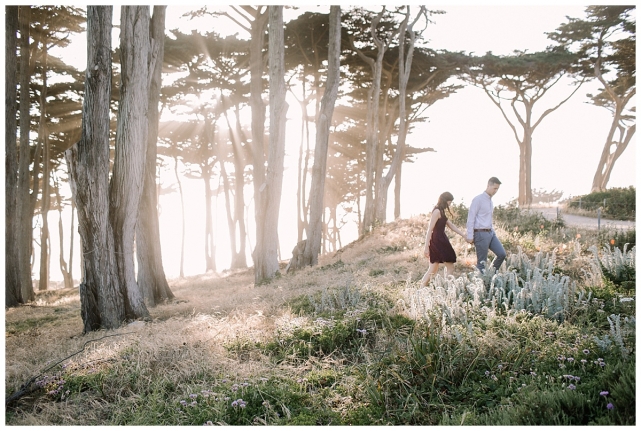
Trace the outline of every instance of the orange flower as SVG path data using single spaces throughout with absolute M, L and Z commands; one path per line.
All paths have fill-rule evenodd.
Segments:
M 614 245 L 615 244 L 615 240 L 613 239 L 611 239 L 610 242 L 611 245 Z
M 577 239 L 581 238 L 581 234 L 577 233 L 576 236 Z

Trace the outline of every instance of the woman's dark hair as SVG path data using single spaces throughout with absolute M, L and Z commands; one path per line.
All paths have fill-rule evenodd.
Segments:
M 454 199 L 453 195 L 449 192 L 445 192 L 440 195 L 436 206 L 444 213 L 445 209 L 447 209 L 450 214 L 451 216 L 452 214 L 448 204 L 448 201 L 453 201 Z

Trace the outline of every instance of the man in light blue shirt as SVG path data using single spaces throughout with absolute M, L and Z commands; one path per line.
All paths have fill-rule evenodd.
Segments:
M 498 270 L 506 257 L 506 253 L 493 228 L 492 216 L 493 210 L 493 205 L 492 198 L 498 190 L 501 183 L 496 177 L 490 177 L 486 190 L 481 194 L 475 197 L 470 206 L 468 215 L 466 239 L 468 243 L 475 245 L 477 257 L 477 268 L 484 274 L 489 249 L 496 255 L 492 265 Z

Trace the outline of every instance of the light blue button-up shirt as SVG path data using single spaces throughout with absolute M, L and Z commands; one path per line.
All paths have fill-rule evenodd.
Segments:
M 467 239 L 473 239 L 474 229 L 493 229 L 492 219 L 493 207 L 493 203 L 490 195 L 484 191 L 483 193 L 475 197 L 472 202 L 469 209 L 468 218 L 466 226 L 467 230 Z

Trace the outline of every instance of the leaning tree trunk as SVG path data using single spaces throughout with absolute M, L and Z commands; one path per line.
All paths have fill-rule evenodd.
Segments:
M 17 65 L 15 61 L 5 61 L 5 307 L 16 307 L 19 303 L 20 295 L 19 250 L 16 246 L 18 238 L 17 234 L 19 223 L 17 208 L 18 165 L 17 144 Z M 5 31 L 5 59 L 17 58 L 18 6 L 6 6 Z
M 261 203 L 264 208 L 264 219 L 256 219 L 257 231 L 257 246 L 255 252 L 255 280 L 257 284 L 261 283 L 274 277 L 279 268 L 278 257 L 278 222 L 281 197 L 284 166 L 285 144 L 285 125 L 288 106 L 285 100 L 286 94 L 284 76 L 284 42 L 283 19 L 283 6 L 269 6 L 269 61 L 270 89 L 269 93 L 270 105 L 270 123 L 268 167 Z
M 33 232 L 32 225 L 33 211 L 31 207 L 29 166 L 30 162 L 30 145 L 29 141 L 30 123 L 30 97 L 29 87 L 30 79 L 29 64 L 30 60 L 29 49 L 31 6 L 19 6 L 19 28 L 21 37 L 20 46 L 20 68 L 19 72 L 20 84 L 20 138 L 18 188 L 16 197 L 19 225 L 17 234 L 18 238 L 15 244 L 18 249 L 19 255 L 20 292 L 19 303 L 25 303 L 35 298 L 32 282 L 31 271 L 32 238 Z
M 312 172 L 310 199 L 310 215 L 307 230 L 307 240 L 304 255 L 304 264 L 316 266 L 321 248 L 322 232 L 322 218 L 325 207 L 323 200 L 324 196 L 330 128 L 340 80 L 341 25 L 340 6 L 330 6 L 329 30 L 330 34 L 328 57 L 327 85 L 322 100 L 317 122 L 314 161 Z
M 125 311 L 128 318 L 150 317 L 141 292 L 137 284 L 134 263 L 134 236 L 143 186 L 143 179 L 145 168 L 148 129 L 147 116 L 149 100 L 148 95 L 149 76 L 148 69 L 149 39 L 149 6 L 122 6 L 120 42 L 122 71 L 115 148 L 114 168 L 110 188 L 110 218 L 113 230 L 118 273 L 125 302 Z
M 616 112 L 613 119 L 612 125 L 608 134 L 593 180 L 591 191 L 593 192 L 604 191 L 607 187 L 613 167 L 620 156 L 625 150 L 635 133 L 636 129 L 635 124 L 627 128 L 620 124 L 621 112 Z M 619 135 L 619 139 L 615 141 L 614 134 L 618 131 Z M 611 150 L 614 145 L 614 151 Z
M 145 168 L 143 182 L 143 193 L 141 197 L 138 222 L 136 228 L 136 254 L 138 262 L 137 282 L 148 306 L 154 306 L 159 303 L 174 297 L 167 282 L 162 262 L 159 221 L 157 206 L 156 168 L 159 115 L 158 105 L 159 105 L 161 82 L 161 70 L 163 65 L 165 16 L 166 6 L 154 6 L 150 29 L 150 36 L 151 46 L 149 64 L 149 71 L 151 75 L 149 91 L 148 124 L 148 131 Z
M 119 281 L 114 251 L 113 234 L 109 219 L 109 169 L 110 165 L 109 142 L 109 121 L 112 71 L 111 54 L 112 6 L 87 6 L 87 62 L 81 138 L 77 144 L 66 151 L 65 156 L 69 167 L 70 183 L 78 214 L 78 227 L 81 239 L 83 259 L 83 280 L 79 288 L 84 333 L 102 328 L 111 329 L 119 327 L 125 318 L 124 301 Z

